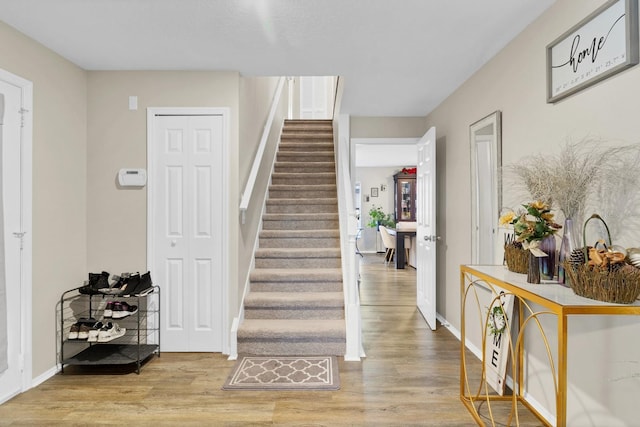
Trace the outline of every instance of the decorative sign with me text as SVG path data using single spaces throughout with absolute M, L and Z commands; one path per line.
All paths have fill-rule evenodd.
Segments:
M 637 0 L 614 0 L 607 3 L 547 46 L 547 102 L 552 103 L 577 92 L 622 70 L 638 63 L 638 15 Z
M 487 330 L 485 333 L 486 344 L 485 345 L 485 357 L 484 357 L 486 381 L 499 395 L 504 395 L 506 374 L 509 353 L 511 346 L 511 330 L 514 299 L 514 295 L 500 290 L 500 295 L 494 299 L 493 303 L 489 309 Z

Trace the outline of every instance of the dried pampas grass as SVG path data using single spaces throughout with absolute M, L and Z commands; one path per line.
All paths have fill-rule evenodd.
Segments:
M 606 218 L 613 241 L 626 240 L 629 245 L 640 246 L 640 145 L 628 145 L 608 150 L 606 159 L 600 172 L 600 178 L 595 184 L 594 208 L 599 212 L 601 217 Z
M 565 217 L 569 217 L 581 223 L 584 217 L 588 199 L 590 194 L 593 190 L 592 185 L 593 179 L 598 177 L 602 166 L 602 154 L 599 149 L 599 140 L 585 139 L 578 142 L 569 142 L 564 144 L 558 155 L 540 154 L 528 157 L 506 167 L 507 176 L 514 178 L 514 187 L 520 192 L 520 196 L 527 195 L 535 200 L 541 200 L 562 211 Z
M 614 241 L 618 241 L 624 234 L 633 234 L 635 239 L 640 239 L 640 144 L 617 146 L 597 138 L 584 138 L 580 140 L 565 142 L 558 154 L 540 154 L 529 156 L 515 163 L 504 167 L 505 178 L 516 192 L 516 196 L 524 200 L 531 198 L 549 203 L 553 208 L 561 210 L 565 218 L 572 218 L 576 227 L 582 227 L 588 210 L 599 213 L 607 221 Z

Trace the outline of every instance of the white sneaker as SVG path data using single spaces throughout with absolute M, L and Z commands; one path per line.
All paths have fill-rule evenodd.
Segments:
M 103 326 L 104 326 L 102 322 L 96 322 L 89 331 L 87 341 L 90 342 L 97 342 L 98 340 L 99 332 Z
M 103 342 L 108 342 L 123 336 L 127 330 L 124 328 L 120 328 L 118 324 L 115 324 L 110 322 L 103 326 L 100 330 L 98 334 L 98 342 L 105 343 Z

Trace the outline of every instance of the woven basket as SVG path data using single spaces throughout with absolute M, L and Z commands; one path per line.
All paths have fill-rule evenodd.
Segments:
M 577 295 L 600 301 L 623 304 L 629 304 L 634 303 L 640 294 L 640 269 L 629 265 L 613 272 L 596 268 L 592 268 L 584 264 L 578 265 L 565 261 L 566 274 L 570 282 L 570 286 Z
M 624 304 L 630 304 L 636 301 L 640 293 L 640 269 L 630 265 L 625 265 L 620 268 L 612 270 L 588 265 L 588 247 L 584 247 L 584 260 L 581 264 L 565 260 L 564 267 L 571 287 L 576 294 L 583 297 L 605 302 Z M 608 226 L 599 215 L 593 214 L 584 224 L 583 236 L 586 240 L 586 225 L 592 219 L 599 219 L 604 225 L 608 235 L 610 248 L 612 243 Z
M 504 244 L 505 258 L 508 270 L 513 272 L 522 274 L 526 274 L 528 270 L 529 252 L 525 250 L 520 247 L 510 243 Z

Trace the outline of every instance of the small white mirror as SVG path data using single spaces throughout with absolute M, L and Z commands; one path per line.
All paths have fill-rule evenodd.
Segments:
M 497 111 L 470 125 L 471 177 L 472 209 L 472 263 L 476 265 L 486 265 L 501 264 L 502 259 L 502 248 L 498 244 L 498 221 L 502 200 L 500 172 L 501 168 L 501 112 Z

